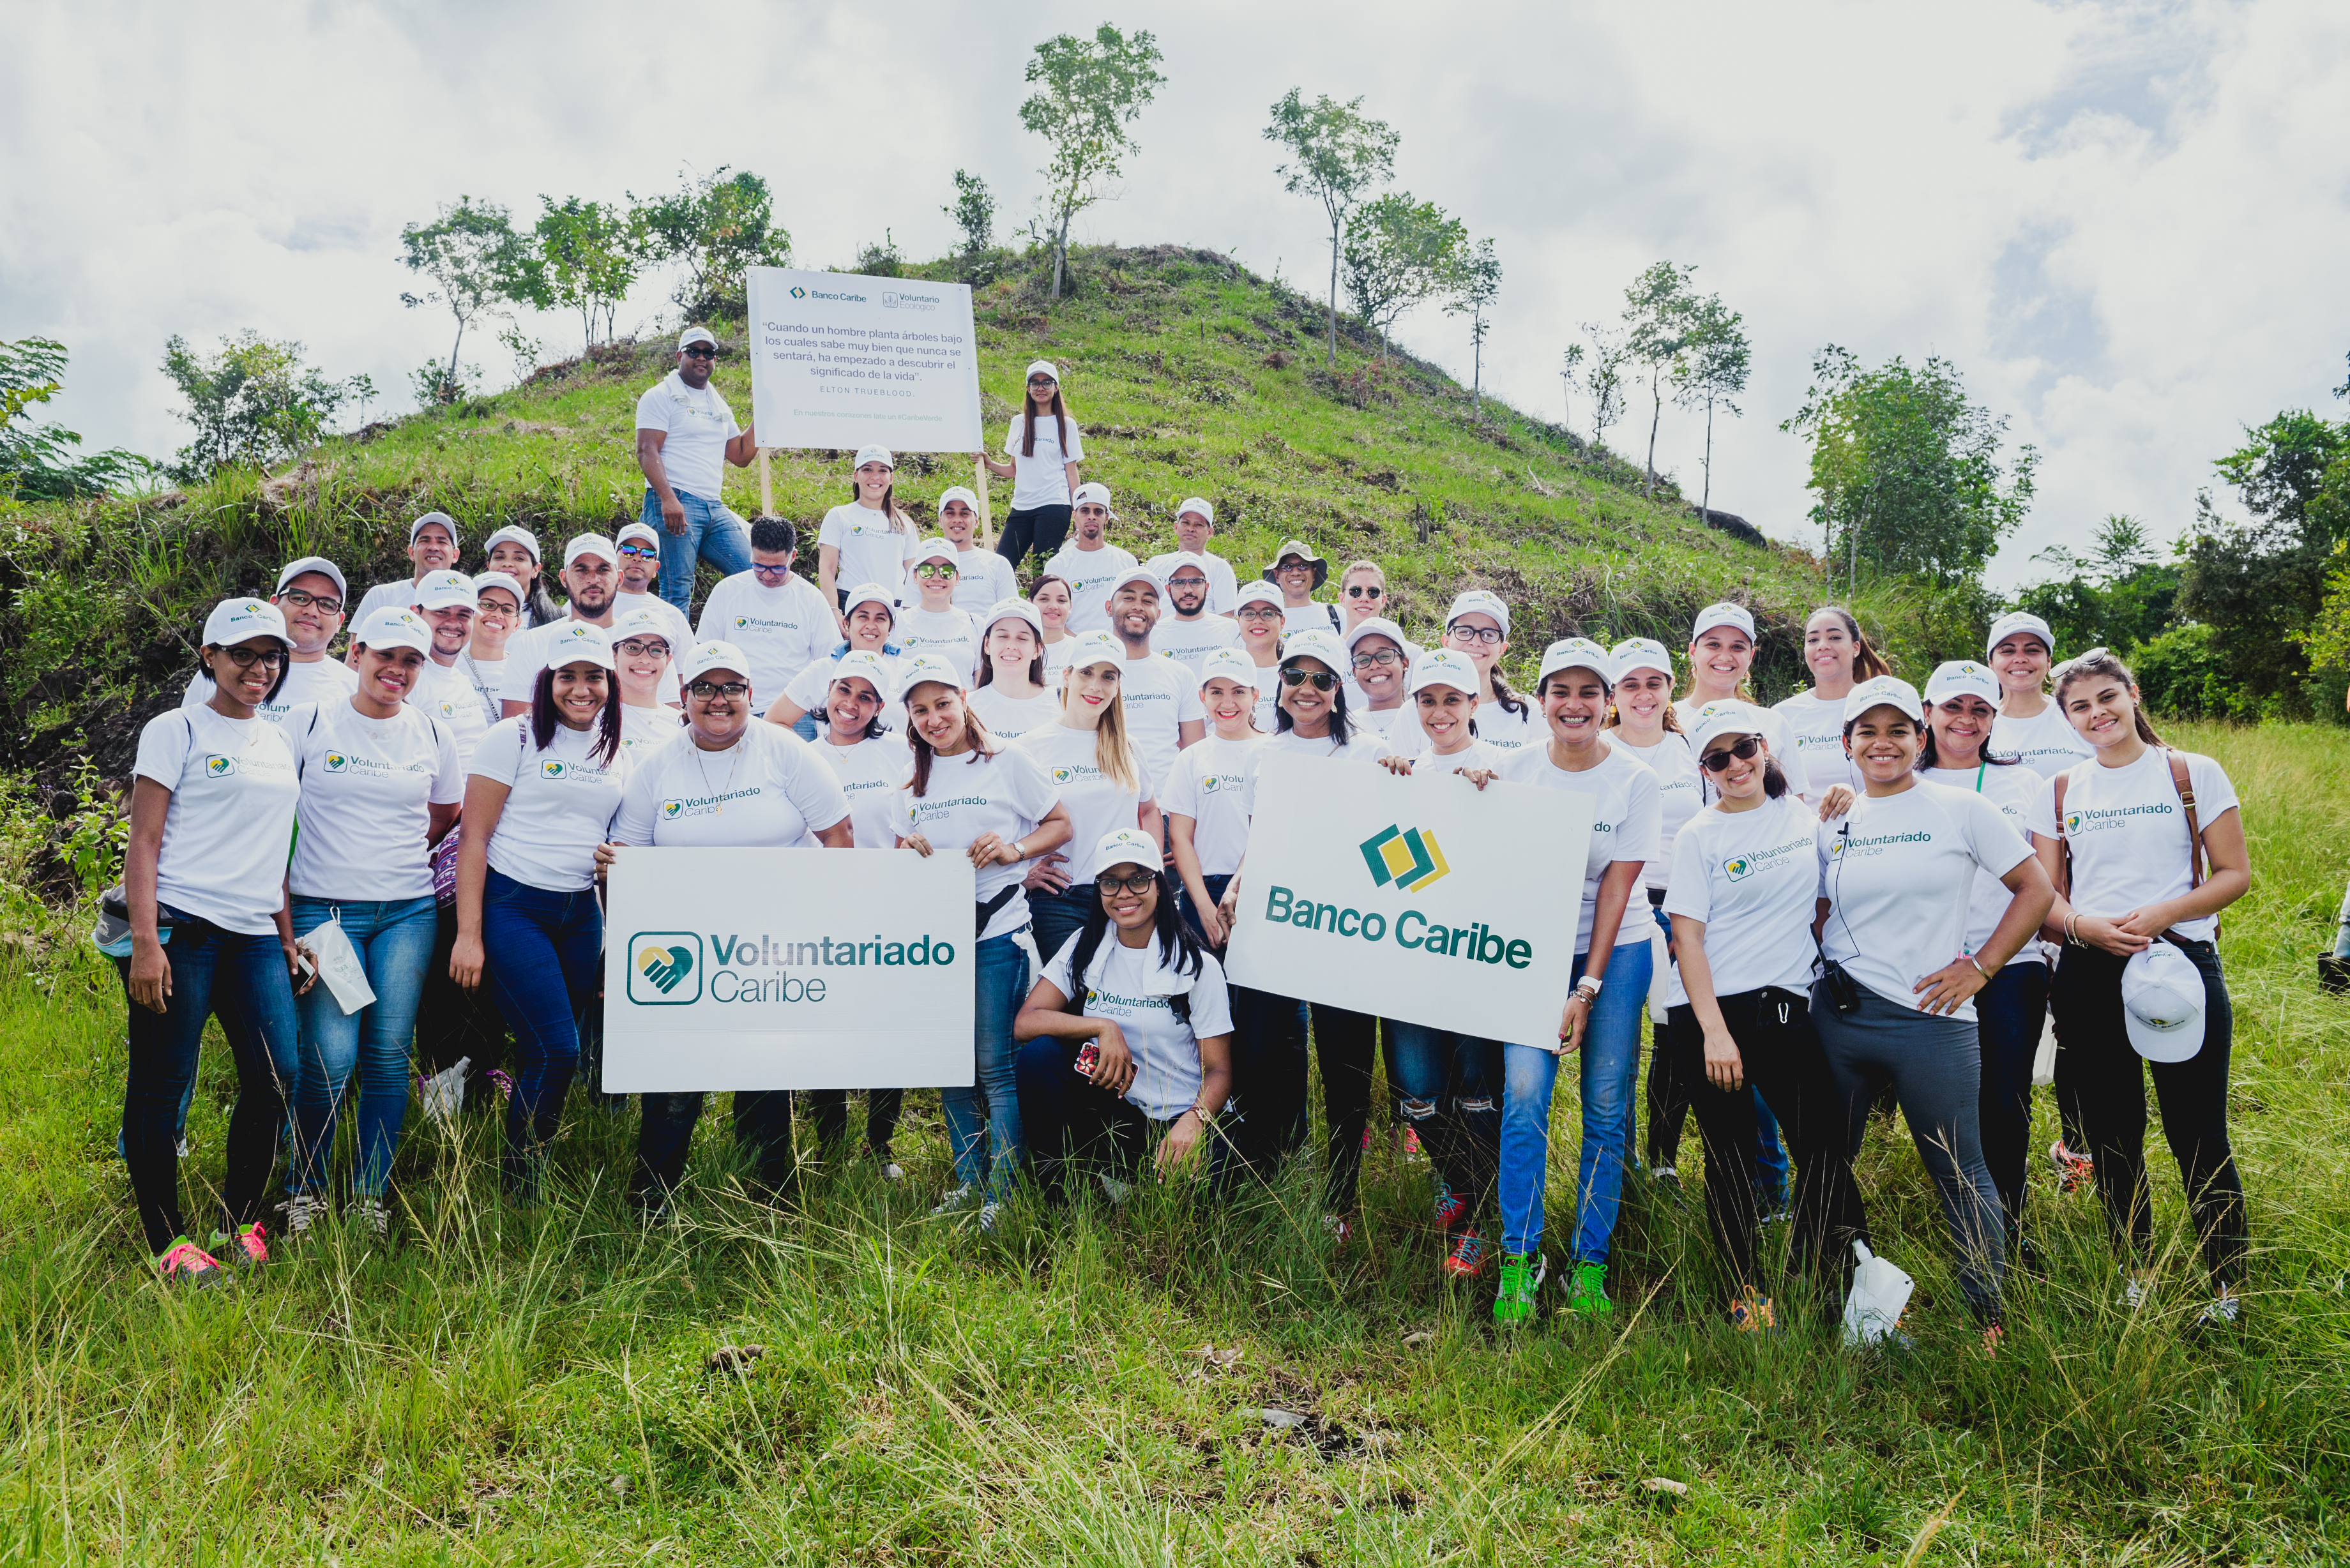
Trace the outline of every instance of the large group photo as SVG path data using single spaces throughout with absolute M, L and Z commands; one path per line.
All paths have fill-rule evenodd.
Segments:
M 28 1562 L 2320 1562 L 2346 1549 L 2350 1020 L 2350 318 L 2274 327 L 2299 279 L 2246 282 L 2233 315 L 2139 296 L 2051 236 L 2059 187 L 2077 239 L 2152 244 L 2143 204 L 2232 186 L 2240 97 L 2338 144 L 2344 100 L 2271 64 L 2281 48 L 2345 68 L 2350 40 L 2287 0 L 2264 0 L 2224 29 L 2021 8 L 1984 26 L 2051 69 L 2159 74 L 2178 47 L 2206 50 L 2204 96 L 2002 79 L 2009 118 L 1911 148 L 1966 200 L 1948 254 L 1920 257 L 1825 183 L 1777 212 L 1536 213 L 1474 165 L 1595 122 L 1516 96 L 1534 58 L 1490 60 L 1430 99 L 1350 45 L 1359 97 L 1216 65 L 1203 18 L 1079 19 L 1031 48 L 941 13 L 912 78 L 990 82 L 959 126 L 868 125 L 869 167 L 789 173 L 756 113 L 708 99 L 715 57 L 660 56 L 656 99 L 559 156 L 518 131 L 480 156 L 437 133 L 384 167 L 395 206 L 321 204 L 292 146 L 195 198 L 227 264 L 127 260 L 148 217 L 99 220 L 106 265 L 77 271 L 65 233 L 0 297 L 0 646 L 10 678 L 0 778 L 0 1345 L 1 1556 Z M 806 113 L 872 114 L 869 69 L 815 11 L 752 33 L 808 55 Z M 343 73 L 372 47 L 332 12 L 313 38 L 240 25 L 264 57 Z M 1526 17 L 1543 54 L 1641 48 L 1655 23 Z M 2209 151 L 2091 172 L 2130 115 Z M 77 209 L 42 154 L 11 202 L 24 233 Z M 1517 148 L 1448 124 L 1474 79 Z M 2220 291 L 2236 262 L 2193 247 L 2167 287 Z M 107 139 L 137 181 L 169 177 L 150 130 Z M 1750 151 L 1791 169 L 1826 153 L 1792 122 Z M 2345 225 L 2338 201 L 2271 234 L 2303 245 Z M 1216 244 L 1119 244 L 1210 221 Z M 54 59 L 88 24 L 42 24 Z

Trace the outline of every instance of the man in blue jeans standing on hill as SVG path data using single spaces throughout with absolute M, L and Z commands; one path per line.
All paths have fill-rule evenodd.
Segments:
M 726 400 L 710 384 L 719 345 L 708 329 L 692 326 L 680 336 L 676 369 L 639 399 L 636 421 L 636 455 L 648 484 L 640 520 L 663 531 L 660 595 L 682 614 L 689 614 L 699 559 L 708 559 L 728 576 L 749 569 L 751 563 L 745 526 L 721 501 L 724 462 L 747 467 L 757 452 L 753 431 L 737 426 Z

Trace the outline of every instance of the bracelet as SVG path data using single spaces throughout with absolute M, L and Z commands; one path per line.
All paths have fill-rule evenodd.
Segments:
M 1977 969 L 1979 974 L 1988 981 L 1991 977 L 1991 972 L 1984 970 L 1979 960 L 1971 953 L 1962 954 L 1973 967 Z

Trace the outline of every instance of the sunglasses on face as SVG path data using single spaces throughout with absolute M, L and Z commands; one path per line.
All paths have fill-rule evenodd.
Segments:
M 339 598 L 294 588 L 280 590 L 278 599 L 297 608 L 315 607 L 329 616 L 340 613 L 344 605 Z
M 1710 772 L 1720 773 L 1726 771 L 1733 760 L 1742 762 L 1752 760 L 1760 750 L 1761 742 L 1759 736 L 1748 735 L 1726 748 L 1708 752 L 1700 760 L 1701 765 Z
M 698 344 L 681 351 L 683 357 L 709 359 L 714 359 L 717 351 L 711 345 Z
M 1295 667 L 1284 667 L 1279 671 L 1285 685 L 1294 689 L 1309 682 L 1316 691 L 1328 692 L 1336 683 L 1336 677 L 1326 671 L 1311 671 Z
M 689 693 L 697 698 L 707 700 L 720 699 L 735 700 L 747 695 L 749 685 L 741 680 L 722 682 L 698 679 L 688 687 Z
M 1105 875 L 1097 878 L 1097 887 L 1101 896 L 1106 898 L 1121 891 L 1139 896 L 1154 887 L 1158 879 L 1156 872 L 1143 871 L 1125 877 Z
M 1368 651 L 1355 654 L 1352 661 L 1356 669 L 1382 668 L 1397 665 L 1401 662 L 1401 654 L 1392 649 Z
M 1293 559 L 1281 562 L 1275 568 L 1277 575 L 1286 575 L 1292 573 L 1310 573 L 1312 567 L 1306 563 Z
M 224 649 L 239 670 L 248 669 L 257 662 L 265 670 L 278 669 L 286 660 L 286 653 L 282 648 L 254 649 L 239 646 L 233 646 Z
M 779 580 L 790 576 L 792 568 L 788 563 L 780 565 L 765 565 L 754 563 L 751 569 L 755 574 L 764 579 Z
M 635 543 L 619 545 L 619 553 L 624 556 L 646 559 L 654 559 L 659 557 L 660 552 L 656 547 Z
M 1447 628 L 1447 636 L 1453 640 L 1467 643 L 1473 642 L 1490 646 L 1501 643 L 1505 635 L 1499 628 L 1477 628 L 1457 624 Z
M 1038 376 L 1028 379 L 1027 385 L 1033 388 L 1050 388 L 1057 385 L 1052 378 Z
M 917 566 L 914 569 L 914 575 L 919 577 L 942 580 L 954 578 L 959 576 L 958 568 L 951 564 L 932 562 L 927 562 Z
M 1348 586 L 1345 590 L 1347 597 L 1357 598 L 1365 597 L 1377 598 L 1384 596 L 1384 587 L 1375 585 L 1357 584 Z
M 658 655 L 665 658 L 670 653 L 665 640 L 631 638 L 615 645 L 615 651 L 626 657 L 638 658 Z

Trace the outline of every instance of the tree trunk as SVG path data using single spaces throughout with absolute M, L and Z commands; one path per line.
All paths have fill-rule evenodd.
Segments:
M 1478 329 L 1472 339 L 1472 417 L 1480 413 L 1482 410 L 1482 323 L 1481 316 L 1475 323 Z
M 450 392 L 456 384 L 458 361 L 466 324 L 465 318 L 461 315 L 458 318 L 458 327 L 448 369 L 445 374 L 442 390 L 444 394 Z M 452 400 L 445 395 L 442 400 Z
M 1661 414 L 1661 403 L 1659 385 L 1661 364 L 1652 361 L 1651 380 L 1652 408 L 1652 426 L 1648 450 L 1646 486 L 1643 498 L 1653 499 L 1656 476 L 1654 465 L 1654 452 Z
M 1336 299 L 1341 236 L 1341 221 L 1334 213 L 1330 275 L 1329 279 L 1328 364 L 1334 373 L 1336 367 Z
M 1065 275 L 1067 229 L 1074 213 L 1066 207 L 1056 237 L 1054 277 L 1050 298 L 1056 300 L 1061 296 Z
M 1704 473 L 1700 512 L 1701 521 L 1710 509 L 1711 467 L 1711 443 L 1713 411 L 1713 400 L 1710 397 L 1707 401 L 1707 417 L 1704 455 Z

